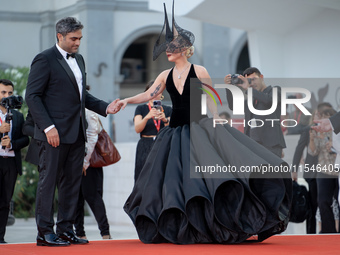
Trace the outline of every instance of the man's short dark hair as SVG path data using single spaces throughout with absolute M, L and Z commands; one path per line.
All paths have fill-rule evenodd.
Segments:
M 248 68 L 243 72 L 243 76 L 250 75 L 254 73 L 259 76 L 260 76 L 262 75 L 258 68 L 254 67 L 250 67 Z
M 0 79 L 0 84 L 2 84 L 6 86 L 12 86 L 14 90 L 14 85 L 10 80 L 6 79 Z
M 68 33 L 69 33 L 77 31 L 83 29 L 83 26 L 80 21 L 79 21 L 73 17 L 67 17 L 60 20 L 56 23 L 56 35 L 59 33 L 63 35 L 64 38 Z M 58 41 L 58 38 L 57 39 Z

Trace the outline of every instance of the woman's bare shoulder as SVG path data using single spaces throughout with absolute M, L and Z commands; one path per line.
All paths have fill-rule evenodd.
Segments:
M 194 64 L 194 68 L 196 73 L 199 78 L 201 77 L 204 78 L 210 77 L 209 76 L 208 72 L 204 66 Z

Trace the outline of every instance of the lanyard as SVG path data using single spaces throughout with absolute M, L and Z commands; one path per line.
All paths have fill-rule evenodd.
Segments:
M 158 124 L 154 118 L 153 117 L 153 121 L 157 130 L 158 133 L 160 129 L 160 119 L 158 120 Z M 148 104 L 149 110 L 151 110 L 151 106 L 149 102 Z

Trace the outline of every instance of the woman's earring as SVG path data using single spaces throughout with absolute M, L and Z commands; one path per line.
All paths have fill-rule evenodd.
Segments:
M 163 100 L 164 98 L 163 94 L 162 96 L 161 94 L 160 100 Z
M 184 55 L 183 51 L 181 55 L 184 56 Z

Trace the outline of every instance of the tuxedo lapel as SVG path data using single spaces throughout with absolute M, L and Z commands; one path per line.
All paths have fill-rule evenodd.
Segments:
M 82 99 L 84 96 L 84 94 L 86 90 L 86 78 L 85 67 L 84 62 L 80 55 L 77 54 L 76 53 L 75 58 L 80 69 L 82 74 L 83 79 L 82 82 L 83 80 L 82 93 Z
M 65 71 L 69 77 L 75 89 L 78 94 L 78 95 L 80 99 L 79 91 L 76 79 L 71 69 L 65 60 L 56 47 L 55 48 L 55 49 L 57 56 L 58 61 Z M 83 74 L 83 71 L 82 72 Z

